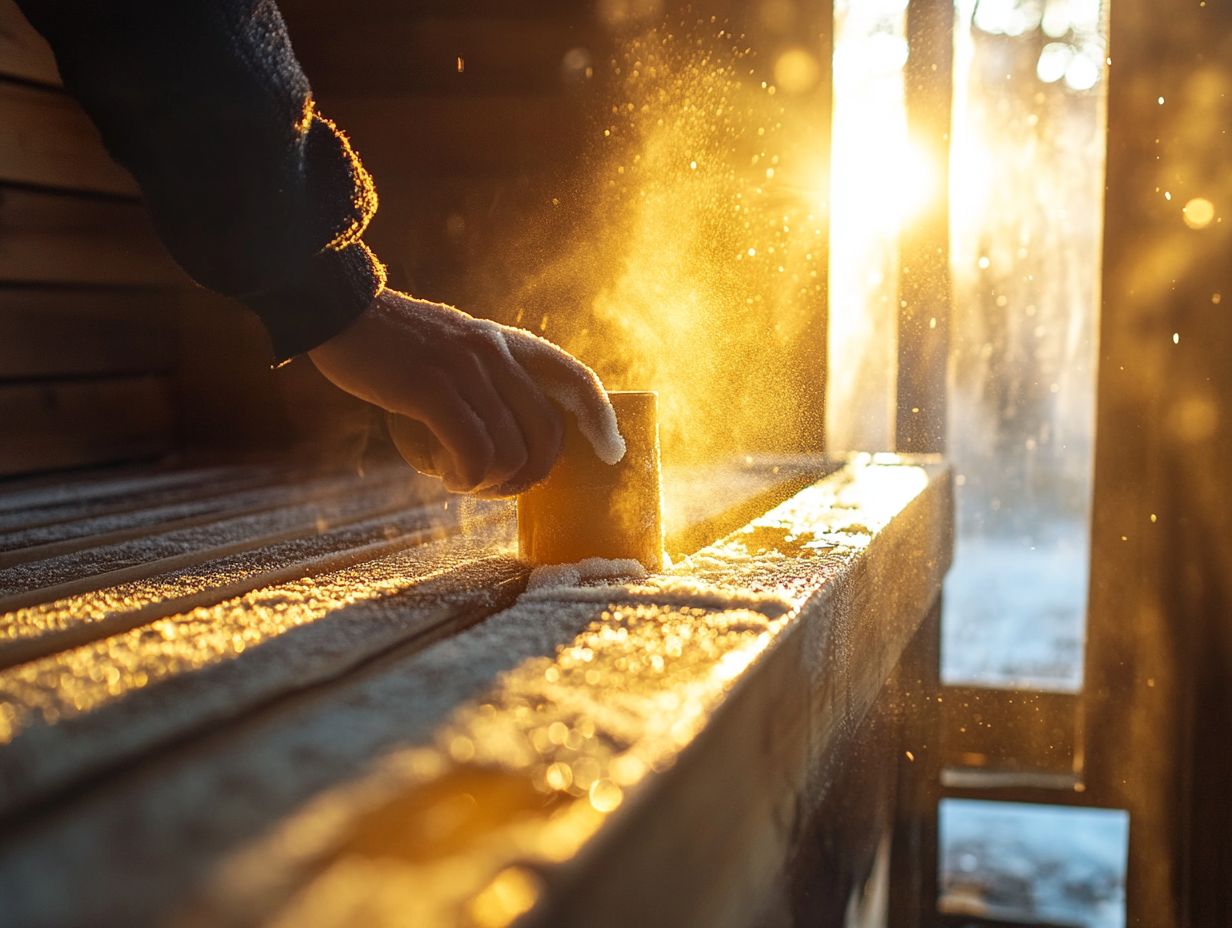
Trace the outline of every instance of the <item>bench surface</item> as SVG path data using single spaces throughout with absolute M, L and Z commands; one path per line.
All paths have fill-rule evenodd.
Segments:
M 798 458 L 669 473 L 664 489 L 672 568 L 642 579 L 542 583 L 516 560 L 512 506 L 453 498 L 399 467 L 357 475 L 304 473 L 280 466 L 127 472 L 12 487 L 0 501 L 0 925 L 696 924 L 741 926 L 759 918 L 797 835 L 938 594 L 951 554 L 952 503 L 948 472 L 935 460 L 865 455 L 838 462 Z

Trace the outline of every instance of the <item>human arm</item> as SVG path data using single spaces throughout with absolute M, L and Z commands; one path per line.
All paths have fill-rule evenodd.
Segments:
M 614 416 L 595 374 L 564 352 L 532 336 L 384 289 L 384 270 L 361 239 L 377 204 L 375 187 L 344 135 L 319 113 L 276 6 L 269 0 L 22 0 L 21 7 L 52 45 L 66 86 L 96 123 L 109 152 L 134 175 L 165 244 L 185 270 L 204 286 L 244 302 L 264 320 L 279 362 L 306 351 L 333 383 L 398 415 L 391 430 L 407 460 L 461 490 L 509 494 L 546 476 L 559 450 L 561 424 L 556 405 L 572 403 L 584 429 L 599 434 L 614 427 Z
M 271 336 L 276 360 L 283 361 L 337 334 L 368 307 L 384 282 L 384 269 L 362 242 L 362 234 L 377 205 L 375 186 L 344 136 L 319 113 L 275 3 L 260 0 L 18 0 L 22 10 L 53 47 L 65 87 L 85 107 L 111 155 L 134 175 L 164 243 L 187 273 L 204 286 L 245 303 L 261 317 Z

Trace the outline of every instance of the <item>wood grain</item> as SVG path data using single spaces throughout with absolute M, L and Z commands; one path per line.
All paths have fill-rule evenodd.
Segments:
M 174 263 L 158 239 L 141 204 L 105 199 L 90 199 L 0 186 L 0 281 L 8 283 L 71 284 L 126 286 L 192 286 L 188 278 Z
M 174 308 L 168 294 L 157 290 L 94 291 L 0 288 L 0 379 L 6 380 L 108 374 L 161 373 L 169 371 L 175 365 Z
M 0 124 L 6 128 L 0 136 L 0 181 L 23 183 L 52 188 L 135 196 L 139 191 L 131 176 L 110 158 L 90 120 L 75 102 L 59 90 L 29 87 L 0 79 Z
M 55 86 L 60 84 L 58 69 L 49 46 L 27 21 L 13 0 L 0 0 L 0 75 Z
M 149 458 L 168 452 L 172 444 L 172 414 L 169 382 L 164 378 L 149 376 L 85 381 L 0 385 L 0 421 L 5 422 L 5 440 L 0 443 L 0 476 L 93 465 L 114 461 Z
M 358 600 L 296 628 L 292 612 L 283 633 L 237 652 L 229 643 L 233 628 L 263 629 L 277 603 L 295 610 L 301 601 L 277 590 L 179 620 L 176 638 L 120 635 L 84 658 L 120 669 L 120 696 L 77 694 L 81 707 L 49 723 L 22 709 L 21 734 L 0 752 L 7 785 L 25 793 L 177 732 L 191 731 L 190 717 L 232 721 L 155 758 L 59 794 L 54 815 L 22 815 L 0 836 L 0 885 L 13 919 L 73 920 L 103 910 L 119 921 L 178 918 L 186 924 L 292 924 L 310 912 L 317 923 L 450 923 L 477 904 L 490 880 L 512 867 L 532 866 L 533 923 L 746 925 L 776 890 L 790 844 L 935 596 L 949 559 L 950 484 L 940 469 L 864 464 L 841 470 L 667 575 L 639 585 L 558 588 L 525 595 L 512 608 L 430 647 L 391 653 L 340 680 L 338 674 L 377 630 L 419 620 L 413 568 L 387 559 L 302 586 L 298 594 L 326 605 L 333 590 L 354 589 Z M 72 694 L 57 688 L 71 665 L 59 659 L 6 674 L 13 705 L 35 707 L 34 692 L 62 701 Z M 547 766 L 556 762 L 619 787 L 597 811 L 584 785 L 573 791 L 545 784 Z M 195 636 L 223 655 L 166 675 L 158 650 L 184 654 Z M 467 795 L 478 812 L 447 820 L 432 815 Z M 332 682 L 271 703 L 271 690 L 323 679 Z M 56 891 L 48 872 L 76 873 L 72 895 Z M 237 697 L 266 707 L 235 720 Z M 670 643 L 679 634 L 693 635 L 686 648 Z

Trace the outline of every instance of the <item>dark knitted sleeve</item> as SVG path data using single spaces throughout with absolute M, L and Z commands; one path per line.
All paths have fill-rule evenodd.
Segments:
M 97 126 L 111 155 L 135 176 L 162 238 L 177 261 L 201 285 L 241 300 L 262 318 L 271 336 L 278 361 L 325 342 L 361 313 L 384 284 L 384 269 L 360 238 L 377 207 L 376 189 L 344 135 L 315 108 L 310 86 L 293 53 L 281 15 L 272 0 L 17 0 L 32 23 L 52 44 L 66 88 L 80 101 Z

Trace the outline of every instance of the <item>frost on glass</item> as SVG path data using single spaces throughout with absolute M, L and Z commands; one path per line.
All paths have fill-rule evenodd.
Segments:
M 957 0 L 951 211 L 954 294 L 948 391 L 948 452 L 956 472 L 958 533 L 956 563 L 947 581 L 943 625 L 943 677 L 946 683 L 1078 691 L 1082 680 L 1093 460 L 1096 344 L 1104 163 L 1105 30 L 1101 0 Z

